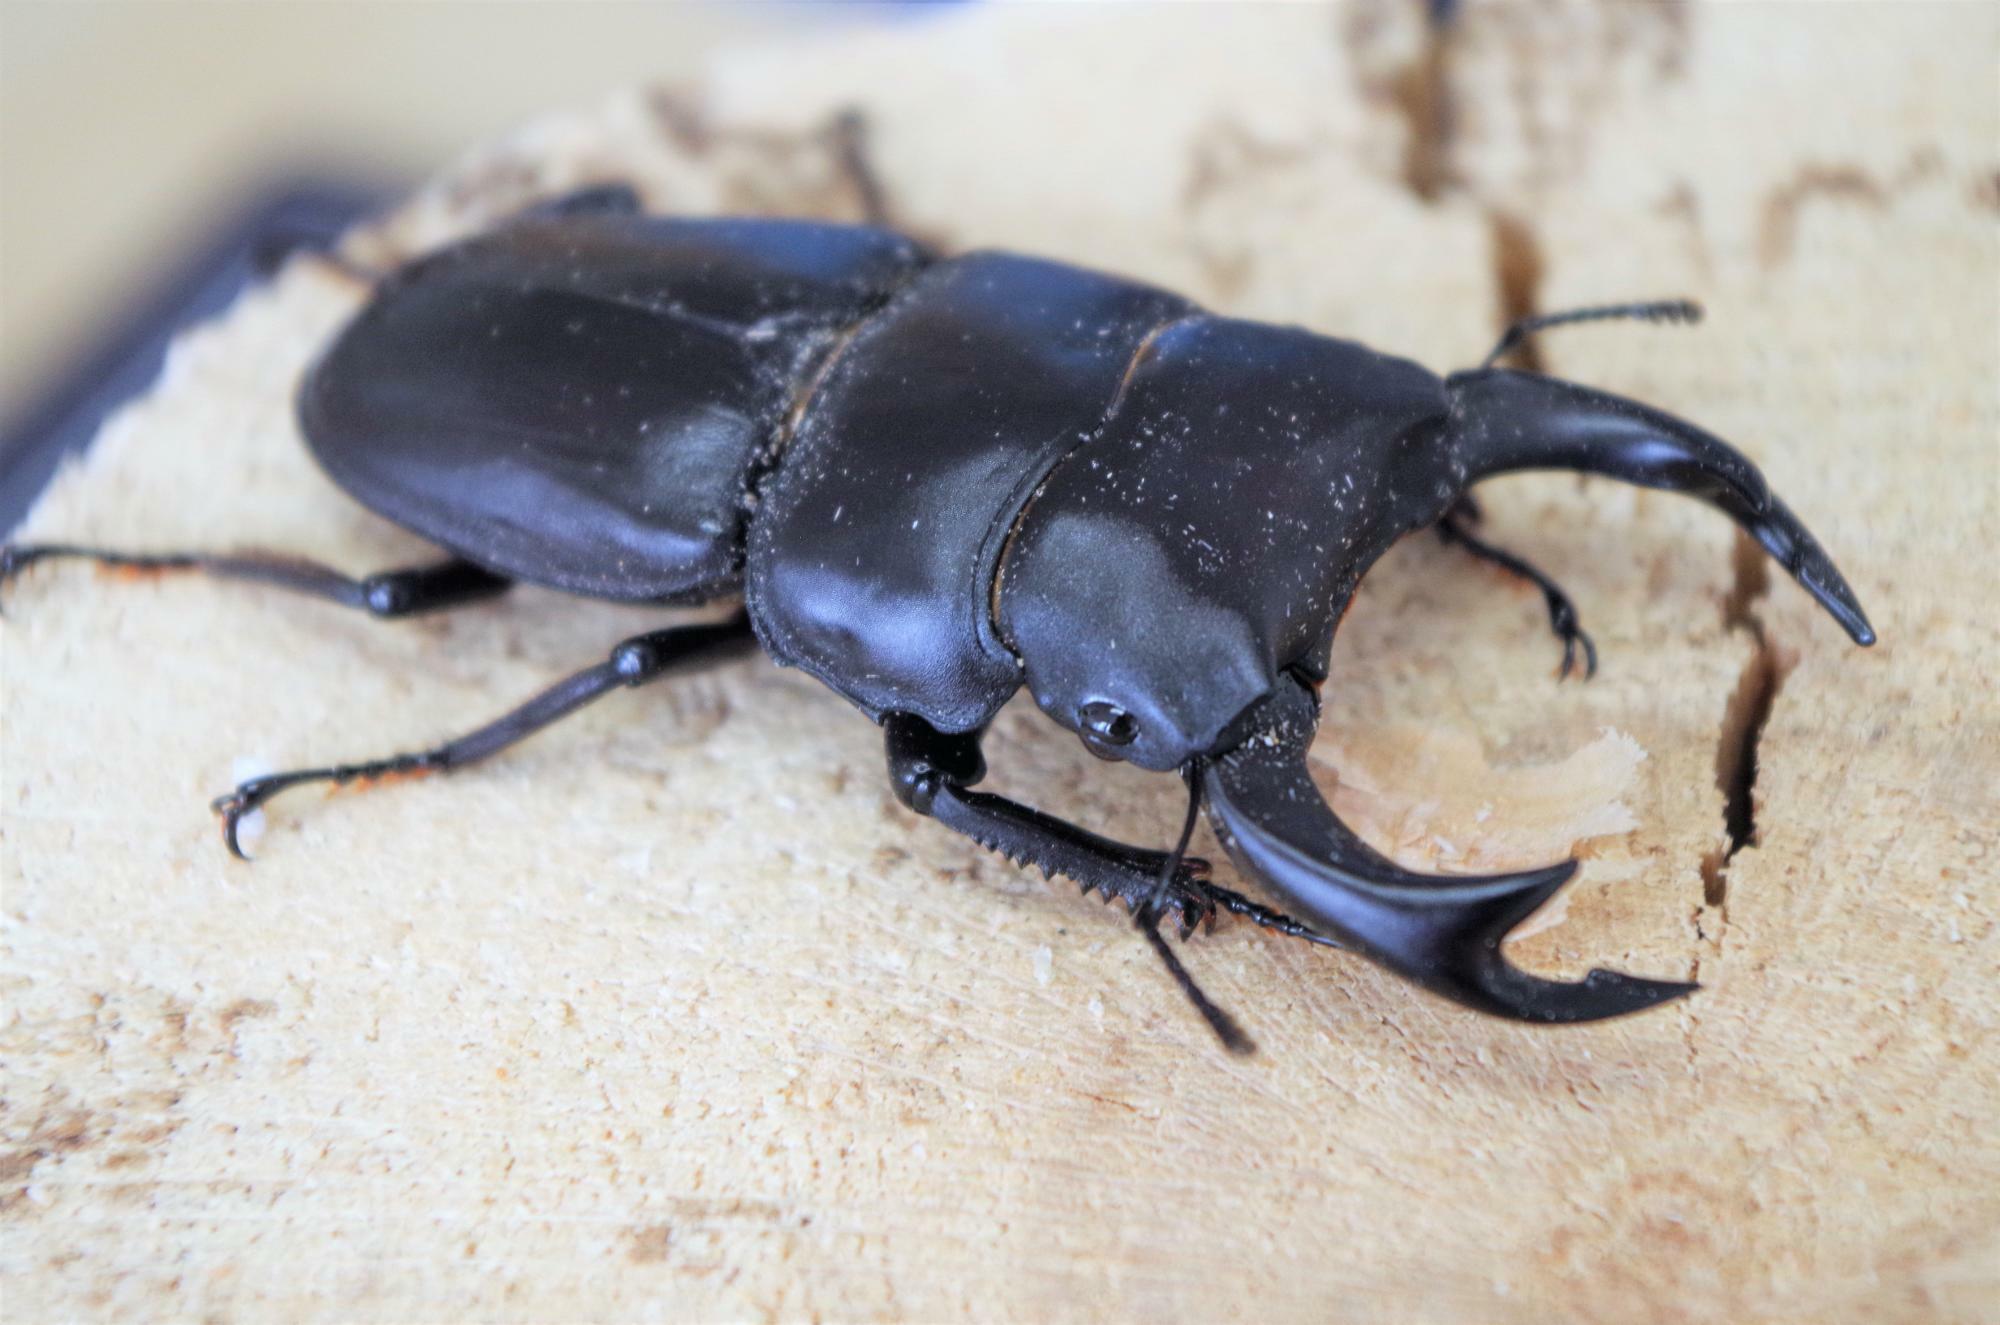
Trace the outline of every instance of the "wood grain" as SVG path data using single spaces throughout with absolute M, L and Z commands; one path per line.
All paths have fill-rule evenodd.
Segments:
M 659 616 L 540 593 L 390 627 L 270 592 L 166 578 L 134 585 L 51 567 L 11 587 L 0 638 L 0 843 L 4 866 L 0 1263 L 12 1320 L 78 1317 L 1678 1320 L 2000 1319 L 1994 867 L 2000 732 L 1989 548 L 2000 479 L 2000 112 L 1990 92 L 2000 21 L 1988 6 L 1474 7 L 1441 39 L 1396 4 L 1339 10 L 979 11 L 719 65 L 701 87 L 625 94 L 473 155 L 353 252 L 375 262 L 423 249 L 539 194 L 593 178 L 633 177 L 657 209 L 855 216 L 876 186 L 895 221 L 943 245 L 1010 245 L 1153 278 L 1231 312 L 1350 334 L 1444 367 L 1477 359 L 1505 310 L 1687 293 L 1711 309 L 1702 329 L 1576 328 L 1540 344 L 1547 369 L 1667 405 L 1745 447 L 1840 559 L 1883 636 L 1863 654 L 1695 502 L 1572 478 L 1513 478 L 1483 490 L 1492 536 L 1557 572 L 1604 650 L 1597 681 L 1559 685 L 1538 598 L 1429 539 L 1407 541 L 1375 571 L 1342 631 L 1317 760 L 1342 808 L 1406 859 L 1509 866 L 1579 850 L 1588 862 L 1561 915 L 1514 950 L 1533 969 L 1696 973 L 1705 991 L 1661 1014 L 1550 1033 L 1449 1008 L 1357 962 L 1228 925 L 1189 948 L 1190 966 L 1262 1042 L 1248 1062 L 1222 1055 L 1118 917 L 902 813 L 884 785 L 878 733 L 828 691 L 757 661 L 608 702 L 485 768 L 375 792 L 277 801 L 248 868 L 224 855 L 204 802 L 247 770 L 385 752 L 471 726 Z M 418 558 L 421 547 L 332 490 L 299 447 L 288 401 L 301 370 L 362 295 L 348 280 L 303 262 L 180 344 L 165 375 L 48 494 L 27 532 L 131 547 L 276 546 L 363 571 Z M 1163 840 L 1179 816 L 1172 783 L 1098 763 L 1020 704 L 997 723 L 993 783 L 1116 836 Z M 1728 856 L 1727 785 L 1747 786 L 1755 838 Z

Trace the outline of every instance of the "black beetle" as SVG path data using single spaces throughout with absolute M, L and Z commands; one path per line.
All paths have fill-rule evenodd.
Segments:
M 482 600 L 518 579 L 605 599 L 679 605 L 742 594 L 735 619 L 645 633 L 483 729 L 419 754 L 252 778 L 215 803 L 232 851 L 240 816 L 291 785 L 455 768 L 491 754 L 609 691 L 761 646 L 777 663 L 806 669 L 884 726 L 891 784 L 902 803 L 997 851 L 1127 903 L 1181 985 L 1233 1049 L 1249 1043 L 1194 987 L 1156 930 L 1167 907 L 1187 930 L 1219 909 L 1364 955 L 1450 1000 L 1509 1018 L 1581 1022 L 1650 1008 L 1694 987 L 1599 970 L 1577 983 L 1544 981 L 1506 963 L 1501 938 L 1574 874 L 1576 863 L 1476 878 L 1410 873 L 1377 853 L 1331 814 L 1305 761 L 1335 628 L 1362 575 L 1397 538 L 1428 526 L 1541 586 L 1570 668 L 1578 643 L 1596 664 L 1567 597 L 1544 574 L 1473 536 L 1467 486 L 1502 471 L 1569 468 L 1699 495 L 1738 521 L 1864 646 L 1874 635 L 1849 587 L 1813 538 L 1741 453 L 1689 424 L 1629 400 L 1491 363 L 1522 334 L 1559 322 L 1611 316 L 1692 317 L 1678 302 L 1584 310 L 1517 324 L 1482 367 L 1444 377 L 1349 341 L 1209 314 L 1175 295 L 1121 278 L 994 251 L 941 260 L 886 228 L 793 221 L 646 217 L 631 190 L 606 186 L 542 205 L 393 272 L 305 379 L 298 404 L 305 436 L 326 471 L 363 504 L 452 551 L 448 562 L 353 580 L 311 563 L 262 554 L 137 556 L 62 545 L 8 546 L 0 580 L 51 556 L 214 574 L 290 587 L 392 618 Z M 1138 850 L 972 787 L 982 776 L 981 731 L 1024 681 L 1040 707 L 1099 756 L 1181 773 L 1190 788 L 1187 822 L 1173 852 Z M 1296 921 L 1209 882 L 1186 843 L 1203 799 L 1218 837 L 1241 868 L 1304 918 Z

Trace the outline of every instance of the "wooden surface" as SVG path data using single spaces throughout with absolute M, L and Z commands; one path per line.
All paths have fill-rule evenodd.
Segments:
M 1262 1044 L 1247 1062 L 1220 1053 L 1119 917 L 903 814 L 883 784 L 878 733 L 826 690 L 757 661 L 610 701 L 477 772 L 366 794 L 279 800 L 246 868 L 224 855 L 204 802 L 247 772 L 389 751 L 471 726 L 660 616 L 529 591 L 448 616 L 388 626 L 268 591 L 47 569 L 12 587 L 0 636 L 0 847 L 4 853 L 0 1268 L 9 1320 L 94 1316 L 1618 1320 L 2000 1319 L 1995 775 L 2000 763 L 1990 539 L 2000 481 L 2000 117 L 1992 94 L 2000 11 L 1979 5 L 1474 9 L 1446 42 L 1387 3 L 1343 10 L 969 11 L 799 56 L 739 57 L 695 89 L 623 96 L 473 157 L 357 254 L 408 253 L 555 187 L 627 175 L 660 210 L 857 214 L 873 178 L 897 221 L 939 244 L 1016 246 L 1158 279 L 1228 311 L 1354 335 L 1444 368 L 1477 359 L 1504 311 L 1680 293 L 1709 305 L 1702 329 L 1578 328 L 1544 342 L 1547 368 L 1681 411 L 1745 448 L 1836 555 L 1883 635 L 1863 653 L 1693 501 L 1567 477 L 1511 479 L 1482 489 L 1493 537 L 1550 567 L 1575 595 L 1605 657 L 1596 682 L 1558 686 L 1538 598 L 1425 538 L 1380 565 L 1342 631 L 1318 757 L 1341 810 L 1409 862 L 1475 868 L 1587 858 L 1565 907 L 1512 951 L 1534 970 L 1696 974 L 1702 993 L 1653 1016 L 1552 1033 L 1463 1014 L 1353 961 L 1228 924 L 1188 949 L 1191 968 Z M 49 494 L 28 532 L 131 546 L 267 545 L 373 570 L 423 551 L 324 483 L 296 442 L 289 393 L 360 291 L 302 264 L 181 345 L 164 377 Z M 1010 708 L 990 743 L 995 785 L 1117 836 L 1162 841 L 1179 816 L 1173 782 L 1094 762 L 1025 704 Z M 1725 796 L 1754 746 L 1754 842 L 1726 860 Z M 837 115 L 863 110 L 865 177 Z

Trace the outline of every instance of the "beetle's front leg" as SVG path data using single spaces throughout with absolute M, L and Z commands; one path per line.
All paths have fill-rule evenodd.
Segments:
M 1573 602 L 1564 590 L 1547 575 L 1526 560 L 1486 542 L 1470 532 L 1470 525 L 1478 519 L 1478 510 L 1469 497 L 1463 497 L 1435 526 L 1446 543 L 1455 543 L 1474 555 L 1535 584 L 1544 593 L 1552 628 L 1565 647 L 1559 677 L 1566 679 L 1573 669 L 1579 644 L 1585 657 L 1585 678 L 1594 676 L 1597 666 L 1597 652 L 1591 637 L 1581 628 Z
M 897 798 L 908 808 L 932 818 L 1017 863 L 1033 865 L 1047 875 L 1060 874 L 1111 900 L 1116 898 L 1135 910 L 1151 902 L 1168 854 L 1112 841 L 1004 797 L 969 790 L 986 772 L 978 733 L 944 734 L 913 714 L 891 714 L 884 722 L 889 772 Z M 1184 935 L 1219 910 L 1242 916 L 1265 928 L 1325 945 L 1331 943 L 1298 921 L 1207 881 L 1208 863 L 1196 857 L 1185 857 L 1170 880 L 1164 909 L 1178 911 Z

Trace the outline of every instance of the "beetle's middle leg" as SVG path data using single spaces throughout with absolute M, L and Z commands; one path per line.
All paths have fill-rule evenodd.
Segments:
M 462 559 L 377 573 L 357 579 L 314 561 L 267 552 L 134 554 L 67 544 L 0 545 L 0 590 L 27 567 L 49 560 L 84 560 L 113 572 L 139 576 L 174 573 L 199 573 L 218 578 L 260 584 L 323 599 L 387 619 L 452 608 L 494 597 L 511 586 L 512 581 Z
M 1098 836 L 1063 820 L 996 795 L 969 790 L 986 772 L 978 733 L 944 734 L 913 714 L 891 714 L 884 722 L 889 769 L 895 794 L 906 807 L 936 820 L 1015 862 L 1033 865 L 1049 875 L 1060 874 L 1108 900 L 1121 900 L 1135 912 L 1152 904 L 1169 853 L 1135 847 Z M 1339 946 L 1300 922 L 1207 880 L 1208 863 L 1197 857 L 1183 857 L 1168 885 L 1161 909 L 1178 913 L 1184 935 L 1218 911 L 1239 915 L 1264 928 L 1324 945 Z
M 1579 645 L 1584 655 L 1586 679 L 1597 671 L 1597 652 L 1591 637 L 1581 628 L 1575 607 L 1567 593 L 1546 574 L 1524 559 L 1486 542 L 1472 533 L 1470 527 L 1479 517 L 1477 507 L 1469 497 L 1463 497 L 1438 521 L 1436 528 L 1445 542 L 1460 545 L 1473 555 L 1535 584 L 1544 594 L 1552 628 L 1563 644 L 1563 657 L 1559 676 L 1566 679 L 1573 669 Z
M 249 779 L 213 802 L 228 847 L 237 857 L 247 859 L 237 839 L 241 818 L 282 791 L 306 783 L 327 782 L 338 785 L 450 771 L 494 755 L 616 689 L 640 686 L 673 672 L 723 661 L 752 652 L 756 643 L 746 614 L 740 612 L 725 622 L 673 627 L 629 638 L 614 648 L 606 660 L 567 677 L 500 718 L 472 732 L 428 749 L 357 763 L 283 772 Z

